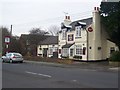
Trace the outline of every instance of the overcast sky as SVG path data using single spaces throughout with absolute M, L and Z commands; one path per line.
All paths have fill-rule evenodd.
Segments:
M 20 34 L 24 34 L 29 32 L 29 30 L 36 27 L 40 27 L 44 29 L 46 29 L 50 26 L 53 25 L 57 25 L 59 26 L 61 22 L 63 22 L 65 14 L 63 13 L 65 12 L 69 13 L 70 17 L 71 15 L 71 20 L 73 21 L 81 19 L 90 17 L 92 16 L 92 12 L 95 6 L 100 6 L 101 0 L 1 0 L 0 7 L 0 21 L 2 18 L 2 22 L 0 22 L 0 26 L 5 26 L 10 29 L 10 26 L 12 23 L 13 27 L 13 35 L 17 35 L 20 36 Z

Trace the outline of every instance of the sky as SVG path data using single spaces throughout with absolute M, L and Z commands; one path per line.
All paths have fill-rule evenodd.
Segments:
M 31 29 L 34 28 L 39 28 L 39 27 L 43 29 L 48 31 L 48 28 L 53 25 L 60 26 L 61 22 L 63 22 L 65 16 L 65 12 L 69 14 L 68 15 L 72 16 L 71 17 L 71 21 L 79 20 L 82 19 L 92 17 L 92 12 L 94 8 L 95 7 L 99 7 L 101 2 L 101 0 L 0 0 L 0 21 L 1 19 L 0 26 L 2 26 L 7 27 L 10 31 L 10 26 L 13 25 L 13 30 L 12 34 L 15 35 L 19 36 L 22 34 L 28 34 Z

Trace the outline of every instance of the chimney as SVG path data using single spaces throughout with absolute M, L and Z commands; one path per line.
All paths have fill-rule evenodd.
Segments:
M 68 17 L 66 15 L 65 17 L 66 21 Z
M 99 7 L 94 7 L 94 11 L 97 12 L 101 11 L 100 10 Z
M 70 20 L 70 16 L 68 16 L 68 20 Z
M 64 23 L 65 25 L 69 25 L 71 23 L 70 16 L 66 15 L 65 18 Z

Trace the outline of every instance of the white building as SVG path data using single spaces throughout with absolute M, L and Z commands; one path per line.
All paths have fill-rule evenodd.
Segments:
M 37 55 L 43 57 L 49 57 L 58 58 L 58 36 L 50 36 L 45 39 L 46 40 L 40 41 L 40 42 L 37 48 Z
M 64 21 L 65 22 L 61 23 L 61 31 L 59 33 L 58 43 L 59 45 L 59 52 L 58 57 L 61 58 L 68 58 L 72 59 L 81 60 L 87 61 L 87 60 L 91 61 L 96 60 L 103 60 L 108 59 L 113 50 L 114 51 L 118 49 L 116 45 L 112 42 L 110 41 L 108 36 L 100 20 L 99 8 L 97 7 L 95 7 L 93 13 L 92 11 L 93 15 L 92 18 L 89 18 L 72 22 L 71 23 L 70 16 L 66 16 Z

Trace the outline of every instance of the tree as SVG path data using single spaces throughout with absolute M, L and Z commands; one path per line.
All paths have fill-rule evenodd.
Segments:
M 35 56 L 37 55 L 37 46 L 40 42 L 41 41 L 42 41 L 48 37 L 49 36 L 45 35 L 49 33 L 45 31 L 40 28 L 34 28 L 30 30 L 29 33 L 30 34 L 25 34 L 21 35 L 20 40 L 21 47 L 22 51 L 20 52 L 24 55 L 28 55 Z
M 6 47 L 5 40 L 5 36 L 10 36 L 10 43 L 8 47 L 8 51 L 13 52 L 20 52 L 20 45 L 18 36 L 12 36 L 11 37 L 10 32 L 7 27 L 0 27 L 0 28 L 2 31 L 2 43 L 3 49 L 2 50 L 3 56 L 6 52 Z
M 4 26 L 0 27 L 2 31 L 2 54 L 4 55 L 6 52 L 6 47 L 5 40 L 5 36 L 9 36 L 10 34 L 10 33 L 7 27 L 2 27 Z
M 53 36 L 57 36 L 60 29 L 61 28 L 55 25 L 53 25 L 49 27 L 48 30 Z
M 29 33 L 30 34 L 35 34 L 44 35 L 49 33 L 45 31 L 40 28 L 34 28 L 30 30 Z
M 119 48 L 120 51 L 120 20 L 119 22 L 120 18 L 120 2 L 101 2 L 100 8 L 101 6 L 100 10 L 101 8 L 100 14 L 101 12 L 101 19 L 102 23 L 106 26 L 104 27 L 107 27 L 107 31 L 109 35 L 111 40 L 115 43 L 116 43 L 116 44 Z

